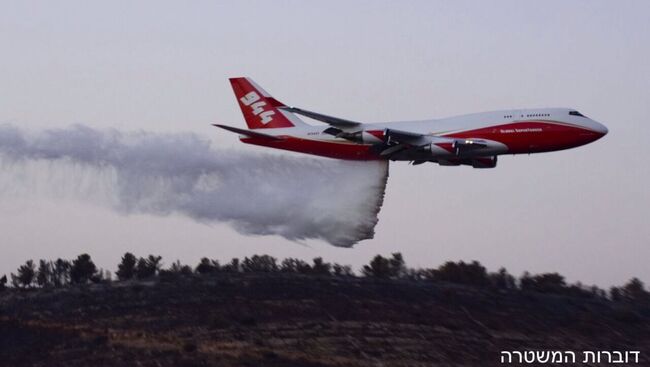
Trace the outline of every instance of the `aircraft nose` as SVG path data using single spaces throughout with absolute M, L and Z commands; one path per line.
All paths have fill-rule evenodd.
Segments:
M 594 126 L 594 130 L 600 134 L 602 134 L 601 137 L 606 135 L 608 132 L 608 128 L 604 125 L 596 121 L 592 120 L 592 122 Z

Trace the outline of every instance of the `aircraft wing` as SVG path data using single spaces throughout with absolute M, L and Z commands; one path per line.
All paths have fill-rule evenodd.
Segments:
M 399 152 L 402 152 L 408 149 L 414 150 L 433 143 L 454 143 L 455 139 L 424 134 L 420 134 L 406 131 L 391 129 L 386 129 L 384 133 L 386 138 L 387 148 L 381 151 L 379 155 L 386 156 L 390 156 Z
M 387 129 L 383 132 L 386 139 L 387 148 L 380 152 L 380 156 L 390 156 L 396 153 L 401 152 L 407 149 L 416 148 L 430 143 L 433 137 L 421 134 L 406 131 L 391 129 Z
M 256 138 L 260 138 L 272 140 L 282 140 L 282 138 L 275 136 L 262 133 L 255 131 L 237 128 L 226 125 L 216 124 L 211 124 L 214 126 L 236 133 L 250 137 Z
M 333 126 L 344 130 L 359 127 L 363 124 L 362 123 L 326 115 L 314 112 L 301 109 L 300 108 L 283 106 L 279 108 L 285 111 L 301 115 L 323 122 Z
M 419 146 L 425 145 L 431 142 L 433 137 L 429 135 L 425 135 L 406 131 L 391 129 L 386 129 L 384 133 L 387 139 L 388 144 L 395 143 L 418 147 Z

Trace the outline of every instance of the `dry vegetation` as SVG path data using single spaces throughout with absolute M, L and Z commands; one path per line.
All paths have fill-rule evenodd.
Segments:
M 486 282 L 477 268 L 446 264 L 436 270 L 412 271 L 393 257 L 368 266 L 360 277 L 342 271 L 335 276 L 332 263 L 298 264 L 289 271 L 280 264 L 270 267 L 268 259 L 255 263 L 250 259 L 223 266 L 209 260 L 193 270 L 178 264 L 144 278 L 112 282 L 102 279 L 59 287 L 48 286 L 5 289 L 0 295 L 0 364 L 10 366 L 32 365 L 49 366 L 123 365 L 130 366 L 380 366 L 499 365 L 500 350 L 546 349 L 561 350 L 640 350 L 643 363 L 647 363 L 650 349 L 650 309 L 646 299 L 631 299 L 626 288 L 619 289 L 621 300 L 614 301 L 590 290 L 579 293 L 560 288 L 521 289 L 521 280 L 511 284 L 493 274 L 485 274 Z M 529 281 L 553 284 L 549 279 L 528 275 Z M 137 263 L 132 277 L 137 278 Z

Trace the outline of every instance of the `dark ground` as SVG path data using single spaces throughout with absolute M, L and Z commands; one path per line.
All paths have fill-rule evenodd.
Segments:
M 640 365 L 650 365 L 650 308 L 608 301 L 531 293 L 481 290 L 457 285 L 416 282 L 274 274 L 220 274 L 211 276 L 70 288 L 54 290 L 6 290 L 0 294 L 0 365 L 7 366 L 291 366 L 429 366 L 460 365 L 471 366 L 500 365 L 500 351 L 505 350 L 594 350 L 641 350 Z

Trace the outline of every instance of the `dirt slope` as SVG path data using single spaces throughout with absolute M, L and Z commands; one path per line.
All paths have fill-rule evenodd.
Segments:
M 411 281 L 377 281 L 361 278 L 343 278 L 274 274 L 219 274 L 214 276 L 193 277 L 53 290 L 7 290 L 0 294 L 0 365 L 71 366 L 362 366 L 429 366 L 460 365 L 473 366 L 500 365 L 500 350 L 640 350 L 644 365 L 650 350 L 650 309 L 604 301 L 559 296 L 482 290 L 450 284 L 435 284 Z

